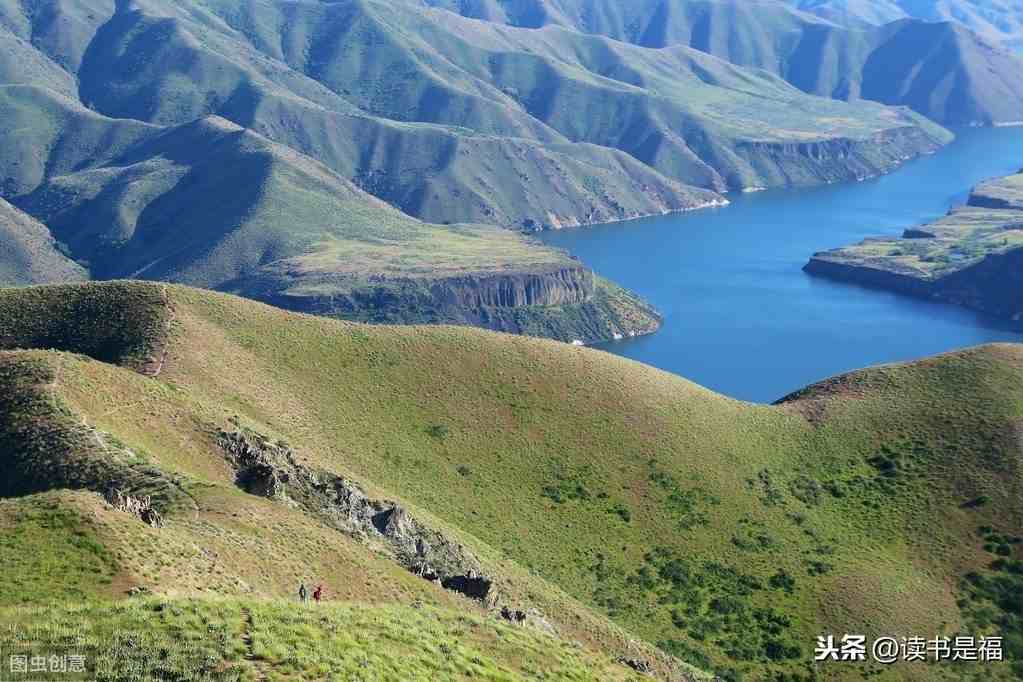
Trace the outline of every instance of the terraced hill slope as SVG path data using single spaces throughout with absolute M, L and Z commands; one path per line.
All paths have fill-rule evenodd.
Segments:
M 1023 319 L 1023 297 L 1020 265 L 1023 261 L 1023 173 L 984 182 L 972 191 L 965 206 L 953 208 L 948 215 L 933 223 L 906 230 L 901 238 L 873 238 L 856 245 L 815 254 L 805 269 L 812 274 L 884 288 L 911 295 L 950 302 L 1015 320 Z
M 989 32 L 974 33 L 979 22 L 956 22 L 970 11 L 967 3 L 950 3 L 939 12 L 899 10 L 886 3 L 862 3 L 862 13 L 851 9 L 850 3 L 725 0 L 642 0 L 626 3 L 608 0 L 494 0 L 488 3 L 458 3 L 447 0 L 423 0 L 430 4 L 495 21 L 524 26 L 557 25 L 654 48 L 686 45 L 743 66 L 761 68 L 776 74 L 806 92 L 844 100 L 865 99 L 909 107 L 941 123 L 957 125 L 1023 122 L 1023 86 L 1017 76 L 1023 69 L 1023 58 L 992 41 Z M 1005 20 L 991 20 L 1002 25 L 1015 20 L 1005 8 Z M 816 16 L 793 8 L 797 5 L 823 15 Z M 862 15 L 871 21 L 859 21 L 850 16 Z M 835 11 L 838 5 L 846 6 L 848 13 Z
M 611 670 L 592 647 L 663 675 L 693 675 L 648 645 L 731 679 L 813 679 L 809 653 L 820 632 L 879 634 L 1002 634 L 1010 661 L 1019 659 L 1020 485 L 1023 354 L 1018 346 L 987 346 L 916 363 L 860 371 L 807 389 L 770 408 L 738 403 L 651 368 L 596 351 L 455 327 L 371 327 L 297 315 L 229 296 L 158 284 L 109 283 L 0 292 L 0 346 L 0 363 L 0 448 L 8 474 L 1 547 L 18 546 L 15 576 L 38 576 L 37 566 L 63 562 L 51 582 L 15 577 L 6 604 L 31 591 L 76 599 L 122 596 L 131 585 L 178 597 L 220 594 L 243 602 L 146 602 L 114 612 L 132 623 L 160 617 L 152 639 L 190 612 L 209 613 L 225 635 L 198 639 L 232 662 L 245 657 L 236 631 L 248 620 L 256 665 L 284 665 L 262 634 L 281 625 L 253 597 L 287 598 L 301 579 L 324 581 L 331 596 L 377 604 L 421 602 L 480 614 L 488 609 L 584 644 L 567 664 Z M 981 666 L 899 666 L 871 670 L 880 680 L 1011 679 L 1022 672 L 1010 663 Z M 467 647 L 481 647 L 480 666 L 512 665 L 520 639 L 499 650 L 480 645 L 473 615 L 453 641 L 425 655 L 431 665 L 469 665 Z M 157 530 L 107 506 L 95 495 L 113 485 L 152 497 L 166 524 Z M 18 534 L 85 527 L 85 540 L 17 545 Z M 451 616 L 397 611 L 396 622 L 423 622 L 446 639 Z M 829 668 L 833 679 L 859 679 L 861 669 Z M 314 653 L 302 653 L 296 666 L 320 664 Z M 91 522 L 60 522 L 70 512 Z M 74 618 L 58 609 L 46 618 Z

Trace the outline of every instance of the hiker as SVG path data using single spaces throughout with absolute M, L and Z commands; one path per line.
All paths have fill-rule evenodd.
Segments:
M 301 583 L 298 594 L 299 592 L 300 601 L 304 603 L 308 603 L 309 596 L 308 591 L 304 583 Z
M 318 604 L 322 598 L 323 585 L 318 585 L 315 590 L 313 594 L 313 598 Z

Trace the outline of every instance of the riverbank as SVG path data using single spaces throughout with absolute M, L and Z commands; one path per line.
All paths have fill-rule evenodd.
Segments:
M 893 291 L 899 293 L 951 303 L 1016 321 L 1023 319 L 1023 176 L 1023 172 L 981 183 L 970 193 L 965 206 L 954 208 L 938 221 L 905 230 L 900 237 L 867 239 L 856 245 L 817 253 L 804 268 L 809 274 Z
M 908 360 L 986 342 L 1023 340 L 1012 322 L 962 308 L 808 275 L 802 270 L 810 254 L 860 241 L 872 235 L 900 235 L 905 229 L 940 218 L 974 186 L 986 179 L 1014 172 L 1023 165 L 1023 128 L 974 128 L 957 130 L 958 139 L 937 153 L 916 159 L 888 174 L 866 180 L 798 189 L 729 194 L 730 206 L 576 230 L 544 232 L 536 236 L 549 245 L 567 250 L 590 267 L 651 303 L 664 317 L 658 334 L 598 345 L 601 349 L 669 371 L 735 398 L 768 404 L 802 386 L 857 367 Z

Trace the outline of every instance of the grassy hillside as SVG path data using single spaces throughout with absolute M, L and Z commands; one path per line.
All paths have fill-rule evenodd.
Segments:
M 61 250 L 47 228 L 0 197 L 0 240 L 4 245 L 5 251 L 0 263 L 0 282 L 10 285 L 35 284 L 58 281 L 75 281 L 87 278 L 84 268 L 70 260 Z
M 979 18 L 1008 29 L 1020 20 L 1005 3 L 997 7 L 975 7 L 970 3 L 896 3 L 792 2 L 729 0 L 643 0 L 622 5 L 614 0 L 499 0 L 480 4 L 430 0 L 430 4 L 519 26 L 528 17 L 531 26 L 558 25 L 654 48 L 685 45 L 743 66 L 760 68 L 778 74 L 803 91 L 844 100 L 866 99 L 907 107 L 945 124 L 983 124 L 1023 121 L 1023 91 L 1015 75 L 1023 69 L 1023 58 L 995 44 Z
M 1020 655 L 1016 567 L 1021 558 L 1020 445 L 1023 357 L 1017 346 L 989 346 L 911 364 L 865 370 L 812 387 L 773 407 L 737 403 L 672 376 L 607 354 L 529 339 L 448 327 L 367 327 L 290 314 L 248 301 L 171 286 L 166 290 L 172 318 L 162 371 L 154 380 L 85 357 L 54 352 L 4 353 L 8 395 L 17 400 L 1 432 L 12 471 L 35 471 L 41 438 L 73 433 L 94 445 L 82 454 L 96 476 L 152 473 L 139 485 L 189 493 L 166 495 L 167 527 L 144 532 L 160 538 L 218 537 L 221 523 L 266 548 L 255 554 L 213 549 L 226 580 L 216 583 L 219 594 L 246 595 L 235 575 L 260 594 L 286 594 L 303 573 L 295 563 L 270 561 L 284 541 L 295 560 L 306 545 L 287 532 L 270 532 L 284 513 L 298 527 L 318 519 L 294 476 L 269 498 L 242 493 L 217 433 L 242 431 L 286 441 L 293 471 L 314 470 L 359 481 L 370 497 L 393 496 L 412 514 L 455 538 L 475 556 L 505 605 L 540 609 L 562 635 L 619 652 L 635 644 L 578 604 L 602 612 L 636 637 L 730 679 L 814 679 L 809 655 L 820 632 L 934 636 L 959 632 L 1003 634 L 1011 661 Z M 915 666 L 870 669 L 881 680 L 1014 679 L 1012 666 Z M 163 594 L 195 594 L 194 570 L 143 552 L 135 580 Z M 84 285 L 85 298 L 138 303 L 150 284 Z M 59 288 L 0 294 L 0 318 L 7 321 L 27 296 L 62 298 L 70 290 Z M 415 577 L 406 589 L 464 600 Z M 860 679 L 860 668 L 827 668 L 828 679 Z M 29 409 L 43 410 L 48 420 L 25 421 Z M 332 593 L 361 583 L 330 580 Z M 55 479 L 54 488 L 96 486 Z M 81 353 L 78 342 L 49 344 Z M 658 663 L 648 651 L 629 656 Z M 25 425 L 53 423 L 46 432 Z
M 236 293 L 294 309 L 379 322 L 441 322 L 469 324 L 563 339 L 591 341 L 653 331 L 659 323 L 656 313 L 630 293 L 610 296 L 611 284 L 599 284 L 583 265 L 518 233 L 486 225 L 433 225 L 418 221 L 376 199 L 312 159 L 215 116 L 172 128 L 145 125 L 99 116 L 47 90 L 26 86 L 0 86 L 0 106 L 10 112 L 17 129 L 47 121 L 35 143 L 9 149 L 0 169 L 9 184 L 23 189 L 0 227 L 11 236 L 13 248 L 0 259 L 0 280 L 10 284 L 133 277 L 178 282 Z M 67 130 L 82 130 L 81 137 L 65 138 Z M 50 153 L 39 158 L 35 144 Z M 58 252 L 58 244 L 77 264 Z
M 0 610 L 8 626 L 0 638 L 6 652 L 58 650 L 70 636 L 80 643 L 76 650 L 95 665 L 89 671 L 100 679 L 123 679 L 131 673 L 138 679 L 254 680 L 393 679 L 514 681 L 542 678 L 565 680 L 649 680 L 599 654 L 544 635 L 451 610 L 359 605 L 308 607 L 258 600 L 227 599 L 201 600 L 151 599 L 124 604 Z

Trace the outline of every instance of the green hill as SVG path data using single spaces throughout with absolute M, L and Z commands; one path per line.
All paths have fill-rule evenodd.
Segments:
M 287 598 L 301 579 L 321 581 L 342 600 L 501 612 L 545 628 L 665 674 L 672 660 L 652 654 L 648 644 L 732 679 L 813 679 L 809 653 L 821 632 L 932 636 L 962 632 L 1003 635 L 1010 662 L 1020 656 L 1019 593 L 1021 348 L 990 345 L 907 365 L 885 366 L 835 378 L 769 407 L 734 402 L 673 376 L 608 354 L 537 340 L 452 327 L 370 327 L 287 313 L 249 301 L 175 286 L 113 283 L 4 291 L 0 296 L 0 340 L 6 348 L 41 349 L 2 352 L 0 439 L 10 497 L 3 505 L 57 505 L 92 521 L 78 551 L 73 543 L 36 543 L 18 555 L 10 600 L 26 589 L 87 600 L 119 596 L 137 584 L 169 597 Z M 1014 679 L 1011 664 L 877 667 L 869 672 L 879 680 Z M 96 495 L 114 483 L 134 494 L 150 494 L 166 523 L 158 530 L 105 506 Z M 49 512 L 20 509 L 2 533 L 63 532 Z M 176 607 L 178 611 L 215 608 L 228 628 L 247 607 L 257 628 L 272 627 L 252 602 Z M 453 666 L 464 659 L 472 637 L 447 644 Z M 829 679 L 860 679 L 860 668 L 828 668 Z M 198 637 L 206 646 L 238 647 L 239 637 Z M 515 653 L 484 650 L 481 660 L 504 666 Z M 146 620 L 147 601 L 116 616 Z M 67 565 L 40 584 L 38 566 Z M 276 665 L 284 654 L 258 652 L 256 661 Z
M 908 107 L 941 123 L 954 125 L 1023 122 L 1023 89 L 1016 75 L 1023 70 L 1023 58 L 991 43 L 989 31 L 973 32 L 979 22 L 954 23 L 952 18 L 960 18 L 971 10 L 945 7 L 940 12 L 905 12 L 884 3 L 864 3 L 860 12 L 847 3 L 808 3 L 732 0 L 641 0 L 624 4 L 611 0 L 496 0 L 490 4 L 456 3 L 445 0 L 430 0 L 430 4 L 513 25 L 557 25 L 653 48 L 685 45 L 743 66 L 764 69 L 778 75 L 805 92 L 850 101 L 864 99 Z M 1003 10 L 1004 19 L 990 18 L 1001 26 L 1012 21 L 1011 12 Z M 793 9 L 796 5 L 819 12 L 820 17 Z M 928 23 L 918 19 L 938 20 L 951 23 Z M 835 10 L 839 4 L 848 12 L 844 14 Z M 865 20 L 851 19 L 861 14 Z
M 50 22 L 44 28 L 61 32 L 59 43 L 81 57 L 66 59 L 85 105 L 108 116 L 174 126 L 214 113 L 317 159 L 407 213 L 435 222 L 487 222 L 520 228 L 596 222 L 701 205 L 707 200 L 677 183 L 715 189 L 816 183 L 882 172 L 906 156 L 929 151 L 948 138 L 907 113 L 861 104 L 841 105 L 810 98 L 763 73 L 743 71 L 688 50 L 651 51 L 569 31 L 541 32 L 501 28 L 403 4 L 402 11 L 372 0 L 348 0 L 338 3 L 178 3 L 144 0 L 113 13 L 98 7 L 89 11 L 94 23 Z M 43 30 L 44 15 L 26 13 L 15 6 L 6 8 L 14 36 L 23 40 Z M 60 58 L 54 45 L 36 41 L 43 58 Z M 30 76 L 20 80 L 48 87 Z
M 512 231 L 481 225 L 431 225 L 415 220 L 366 193 L 313 160 L 215 116 L 168 129 L 98 116 L 51 92 L 28 86 L 0 86 L 0 102 L 17 128 L 44 121 L 55 123 L 37 127 L 38 138 L 8 149 L 3 167 L 9 183 L 25 190 L 16 200 L 18 207 L 46 223 L 46 228 L 11 207 L 22 219 L 7 228 L 24 247 L 11 250 L 9 283 L 133 277 L 178 282 L 237 293 L 298 310 L 383 322 L 450 322 L 587 342 L 652 331 L 659 325 L 657 315 L 638 299 L 597 277 L 575 260 Z M 89 272 L 55 251 L 54 240 Z M 38 148 L 51 150 L 48 159 L 31 153 Z M 23 250 L 39 262 L 28 265 Z M 69 140 L 66 130 L 82 131 Z

